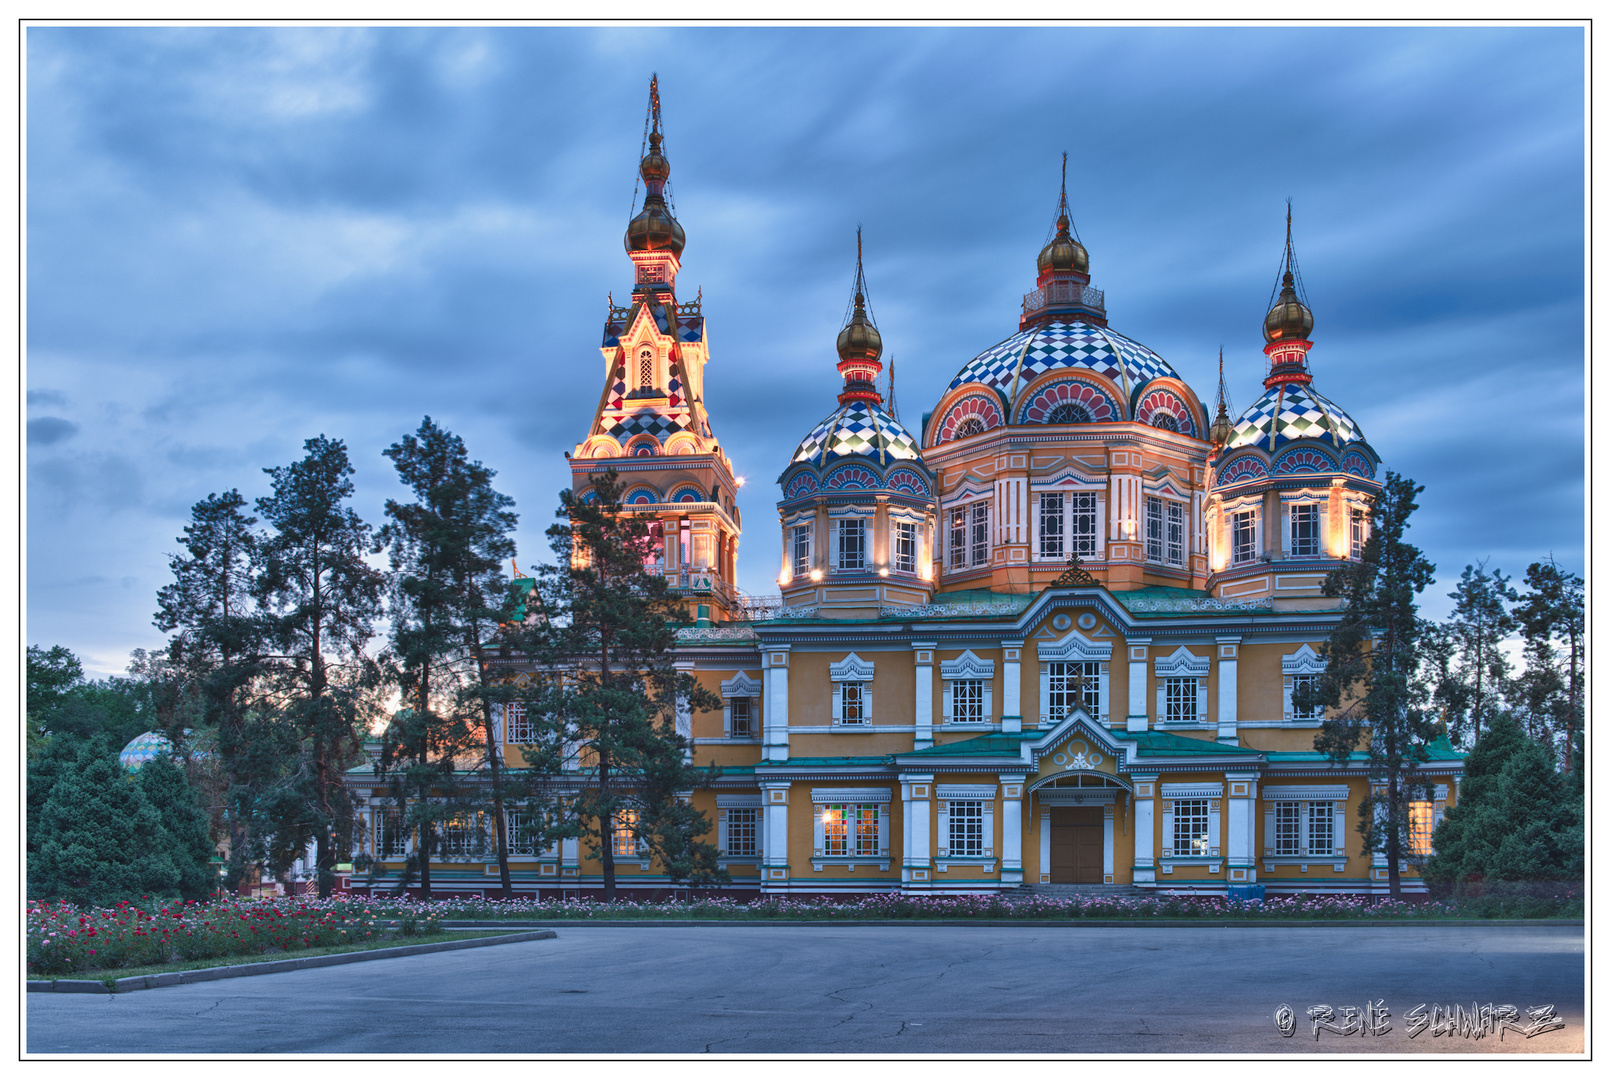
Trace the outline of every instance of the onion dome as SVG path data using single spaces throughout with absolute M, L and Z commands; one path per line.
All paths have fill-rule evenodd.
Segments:
M 679 258 L 686 241 L 684 230 L 672 215 L 664 197 L 664 188 L 669 177 L 670 165 L 661 148 L 663 140 L 661 131 L 657 76 L 651 80 L 649 109 L 651 130 L 648 136 L 649 149 L 640 162 L 640 175 L 646 190 L 643 208 L 629 223 L 624 238 L 625 249 L 629 252 L 668 251 Z
M 1264 321 L 1264 337 L 1269 344 L 1279 341 L 1308 340 L 1313 327 L 1313 316 L 1309 308 L 1299 300 L 1295 288 L 1293 272 L 1288 268 L 1283 277 L 1282 288 L 1278 299 L 1267 314 Z
M 839 334 L 836 342 L 838 355 L 842 361 L 860 360 L 865 361 L 878 361 L 882 351 L 881 336 L 869 317 L 865 304 L 864 294 L 858 290 L 854 296 L 854 308 L 851 318 Z
M 1070 221 L 1066 211 L 1061 213 L 1057 221 L 1057 232 L 1053 240 L 1042 249 L 1037 259 L 1038 273 L 1043 274 L 1052 271 L 1089 274 L 1088 252 L 1070 233 Z
M 1210 427 L 1208 436 L 1210 443 L 1216 447 L 1224 447 L 1232 436 L 1234 429 L 1228 414 L 1223 367 L 1223 348 L 1221 348 L 1219 359 L 1219 388 L 1217 413 Z

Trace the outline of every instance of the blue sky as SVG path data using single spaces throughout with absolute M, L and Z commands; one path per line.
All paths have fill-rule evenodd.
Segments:
M 600 388 L 599 335 L 607 292 L 625 295 L 632 279 L 620 238 L 630 211 L 649 72 L 659 71 L 676 212 L 688 235 L 679 292 L 703 288 L 712 345 L 706 392 L 715 432 L 744 476 L 740 586 L 776 592 L 775 481 L 796 441 L 835 406 L 834 341 L 850 291 L 856 225 L 864 226 L 871 304 L 897 369 L 900 416 L 914 429 L 960 366 L 1012 332 L 1055 210 L 1060 152 L 1069 151 L 1070 203 L 1114 328 L 1158 351 L 1210 401 L 1221 344 L 1234 405 L 1247 406 L 1262 389 L 1261 325 L 1281 253 L 1285 199 L 1294 199 L 1296 246 L 1315 319 L 1315 386 L 1353 415 L 1387 465 L 1427 486 L 1410 535 L 1439 567 L 1423 608 L 1438 616 L 1463 565 L 1483 559 L 1515 575 L 1548 554 L 1581 571 L 1584 535 L 1584 42 L 1581 28 L 138 28 L 30 27 L 27 31 L 27 642 L 74 648 L 99 675 L 123 670 L 129 650 L 163 643 L 149 620 L 191 505 L 213 491 L 267 492 L 263 468 L 294 461 L 313 434 L 344 438 L 356 464 L 359 514 L 378 525 L 384 500 L 403 493 L 382 450 L 429 415 L 464 438 L 519 506 L 522 566 L 547 558 L 542 536 L 568 475 L 562 453 L 584 437 Z

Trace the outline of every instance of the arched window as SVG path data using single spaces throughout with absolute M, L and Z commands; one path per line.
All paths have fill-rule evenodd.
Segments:
M 1155 414 L 1151 422 L 1151 426 L 1173 432 L 1180 432 L 1180 426 L 1178 419 L 1173 414 L 1162 412 Z
M 955 430 L 954 438 L 960 439 L 984 433 L 986 429 L 983 421 L 976 417 L 968 417 L 961 422 Z
M 1092 418 L 1089 412 L 1080 405 L 1070 402 L 1065 402 L 1056 406 L 1047 417 L 1046 422 L 1052 424 L 1090 423 Z
M 639 357 L 639 389 L 650 389 L 654 384 L 654 355 L 652 349 L 645 347 L 640 350 Z

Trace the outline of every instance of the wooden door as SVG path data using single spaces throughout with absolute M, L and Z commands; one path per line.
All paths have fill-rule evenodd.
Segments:
M 1052 883 L 1085 884 L 1099 884 L 1103 882 L 1104 844 L 1102 806 L 1086 807 L 1053 807 L 1051 811 L 1051 852 L 1050 879 Z

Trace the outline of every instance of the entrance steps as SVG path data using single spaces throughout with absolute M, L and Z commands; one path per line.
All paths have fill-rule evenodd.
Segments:
M 1041 896 L 1063 899 L 1138 899 L 1153 896 L 1154 892 L 1131 885 L 1096 884 L 1029 884 L 1016 891 L 1019 896 Z

